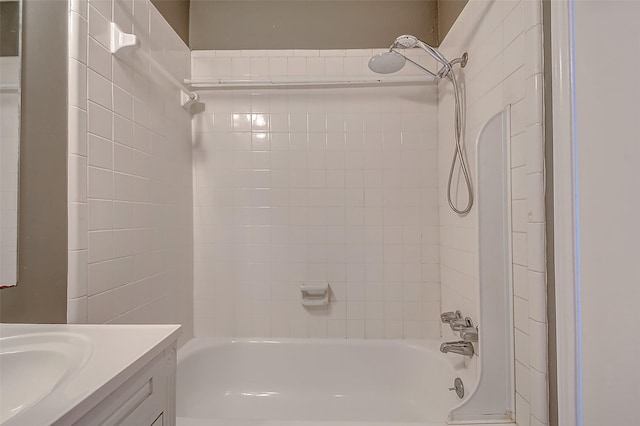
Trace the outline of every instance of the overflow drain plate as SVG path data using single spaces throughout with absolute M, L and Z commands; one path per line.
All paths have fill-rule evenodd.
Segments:
M 458 398 L 462 399 L 464 396 L 464 385 L 461 379 L 457 377 L 454 381 L 454 387 L 448 389 L 451 391 L 455 391 Z

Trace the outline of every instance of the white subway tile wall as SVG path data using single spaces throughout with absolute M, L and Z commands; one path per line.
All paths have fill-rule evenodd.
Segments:
M 542 34 L 541 2 L 537 0 L 470 1 L 439 48 L 450 58 L 459 56 L 466 50 L 469 54 L 469 64 L 458 75 L 466 94 L 466 149 L 471 169 L 475 170 L 475 141 L 481 127 L 490 117 L 511 105 L 511 136 L 513 263 L 515 334 L 516 414 L 517 423 L 522 426 L 548 424 L 546 290 L 543 111 Z M 461 219 L 449 209 L 446 200 L 447 175 L 454 147 L 452 92 L 449 83 L 441 82 L 439 86 L 439 153 L 442 310 L 460 309 L 474 317 L 478 316 L 477 291 L 478 286 L 476 211 Z M 461 178 L 456 193 L 460 203 L 465 203 L 467 195 Z M 449 334 L 448 328 L 443 328 L 443 334 Z
M 192 336 L 193 291 L 191 115 L 179 106 L 179 91 L 136 55 L 131 53 L 116 57 L 109 52 L 108 23 L 114 20 L 123 30 L 137 34 L 142 42 L 141 47 L 179 79 L 190 78 L 190 51 L 148 0 L 71 0 L 69 15 L 69 176 L 69 233 L 68 322 L 74 323 L 180 323 L 184 325 L 183 340 Z
M 206 110 L 194 118 L 194 209 L 195 279 L 194 300 L 196 336 L 213 336 L 381 338 L 438 338 L 439 334 L 440 291 L 437 180 L 437 88 L 434 84 L 396 87 L 242 90 L 201 93 Z M 327 76 L 368 76 L 367 61 L 376 50 L 196 51 L 192 53 L 193 79 L 302 76 L 312 79 Z M 303 281 L 329 281 L 332 299 L 327 309 L 306 309 L 302 306 L 299 287 Z M 426 56 L 417 59 L 434 66 Z M 408 67 L 404 73 L 422 74 Z

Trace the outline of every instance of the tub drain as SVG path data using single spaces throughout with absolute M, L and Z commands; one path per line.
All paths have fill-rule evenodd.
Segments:
M 461 379 L 457 377 L 454 381 L 454 387 L 450 388 L 449 387 L 449 391 L 455 391 L 458 398 L 462 399 L 464 396 L 464 385 Z

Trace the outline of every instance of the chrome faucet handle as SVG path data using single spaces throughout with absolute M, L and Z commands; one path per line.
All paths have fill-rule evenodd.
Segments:
M 478 328 L 476 327 L 468 327 L 460 330 L 460 338 L 465 342 L 478 342 Z
M 440 316 L 442 323 L 450 323 L 454 321 L 462 319 L 462 314 L 460 310 L 456 310 L 455 312 L 453 311 L 446 312 L 441 314 Z
M 470 317 L 466 317 L 463 319 L 459 319 L 452 321 L 449 323 L 452 330 L 457 331 L 459 331 L 466 328 L 474 327 L 473 321 L 472 321 Z

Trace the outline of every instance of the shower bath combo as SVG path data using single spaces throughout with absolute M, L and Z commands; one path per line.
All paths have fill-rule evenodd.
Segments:
M 436 81 L 447 79 L 451 82 L 455 101 L 454 120 L 455 149 L 449 173 L 448 202 L 453 211 L 464 217 L 474 207 L 477 213 L 479 269 L 478 274 L 478 317 L 473 321 L 456 312 L 446 313 L 440 319 L 460 334 L 460 342 L 446 342 L 426 339 L 413 345 L 396 342 L 330 340 L 323 342 L 293 340 L 267 341 L 194 338 L 185 345 L 178 356 L 177 409 L 178 421 L 203 426 L 216 419 L 274 420 L 282 424 L 293 424 L 301 419 L 327 425 L 347 421 L 358 421 L 368 425 L 400 422 L 438 425 L 453 424 L 511 424 L 515 416 L 512 269 L 510 198 L 510 111 L 508 107 L 491 118 L 480 131 L 475 142 L 476 167 L 475 188 L 463 149 L 464 118 L 461 91 L 453 69 L 456 64 L 466 66 L 467 54 L 449 62 L 440 52 L 413 36 L 404 35 L 397 38 L 388 50 L 369 59 L 369 68 L 375 73 L 390 74 L 398 71 L 409 61 Z M 370 86 L 383 80 L 294 79 L 289 80 L 190 80 L 191 87 L 210 88 L 271 88 L 281 86 L 309 86 L 315 88 L 333 84 L 350 84 Z M 405 49 L 422 48 L 441 65 L 433 72 L 405 55 Z M 462 206 L 455 196 L 453 178 L 457 162 L 469 196 Z M 462 368 L 468 357 L 475 357 L 470 368 Z M 229 389 L 245 389 L 250 391 L 233 392 Z M 476 324 L 481 327 L 481 339 Z
M 455 148 L 448 177 L 447 194 L 448 203 L 451 209 L 456 213 L 463 216 L 469 213 L 473 205 L 474 198 L 471 178 L 463 152 L 462 131 L 464 120 L 463 116 L 461 94 L 452 66 L 459 63 L 464 68 L 469 60 L 466 52 L 459 58 L 449 61 L 437 50 L 414 36 L 410 35 L 401 35 L 396 39 L 387 52 L 380 53 L 372 57 L 368 64 L 371 71 L 381 74 L 392 74 L 403 68 L 407 61 L 411 63 L 437 80 L 444 78 L 448 79 L 452 84 L 454 92 L 455 106 L 454 131 L 455 137 Z M 460 168 L 464 178 L 468 196 L 466 205 L 459 208 L 454 202 L 452 196 L 452 188 L 453 178 L 456 162 L 460 162 Z M 438 71 L 433 72 L 400 52 L 399 49 L 407 49 L 417 47 L 424 50 L 443 66 Z

